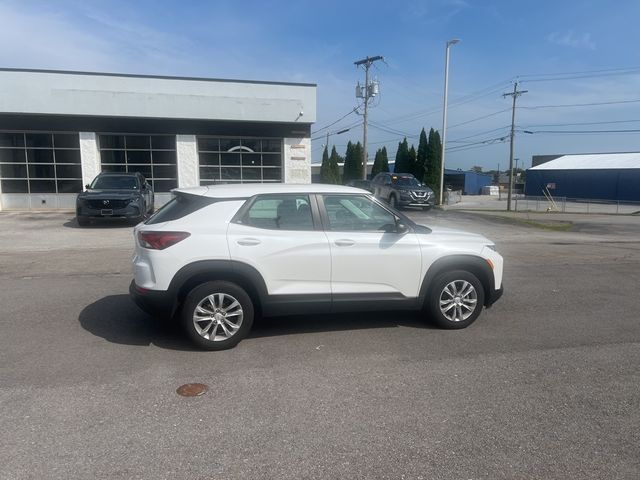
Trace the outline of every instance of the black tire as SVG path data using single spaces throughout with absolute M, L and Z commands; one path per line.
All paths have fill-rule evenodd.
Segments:
M 84 216 L 76 216 L 76 219 L 77 223 L 80 227 L 84 227 L 89 225 L 90 221 L 88 217 Z
M 431 317 L 438 326 L 445 329 L 462 329 L 467 327 L 475 321 L 483 310 L 485 294 L 483 286 L 476 276 L 467 271 L 460 270 L 439 274 L 433 282 L 429 295 L 428 310 Z M 443 305 L 451 310 L 446 314 L 440 308 L 441 297 L 445 303 L 451 299 L 450 303 Z M 473 292 L 464 295 L 469 285 L 473 287 Z M 470 312 L 469 308 L 472 304 L 475 295 L 475 308 Z M 460 293 L 463 295 L 452 295 L 452 293 Z M 446 293 L 445 290 L 449 285 L 449 289 Z M 447 318 L 452 317 L 458 317 L 458 319 Z M 453 282 L 454 287 L 450 286 Z
M 202 349 L 214 351 L 228 349 L 237 345 L 250 332 L 254 318 L 254 307 L 251 299 L 244 289 L 233 283 L 225 281 L 211 281 L 200 285 L 192 290 L 185 299 L 180 315 L 181 323 L 191 341 Z M 220 332 L 222 337 L 231 328 L 226 320 L 216 326 L 217 321 L 211 320 L 211 324 L 205 319 L 197 323 L 194 318 L 198 305 L 204 306 L 207 310 L 211 309 L 212 312 L 217 312 L 216 306 L 208 300 L 209 296 L 223 294 L 223 305 L 225 298 L 230 302 L 226 304 L 226 310 L 233 306 L 233 299 L 240 305 L 233 310 L 227 310 L 230 314 L 240 310 L 242 317 L 239 327 L 232 335 L 225 339 L 213 340 L 198 332 L 206 329 L 211 333 L 215 327 L 219 328 L 224 322 L 224 327 Z M 214 298 L 218 302 L 219 296 Z M 235 315 L 236 319 L 240 315 Z M 230 322 L 232 317 L 228 317 Z

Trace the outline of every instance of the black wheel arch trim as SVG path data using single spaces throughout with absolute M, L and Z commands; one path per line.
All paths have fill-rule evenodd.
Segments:
M 206 281 L 217 280 L 223 280 L 235 283 L 244 288 L 247 292 L 258 305 L 263 304 L 268 296 L 266 284 L 261 274 L 253 267 L 245 263 L 229 260 L 202 260 L 185 265 L 175 274 L 169 286 L 168 291 L 174 301 L 174 312 L 184 300 L 190 291 L 198 285 Z
M 475 275 L 482 284 L 485 291 L 485 306 L 488 307 L 496 300 L 494 292 L 495 290 L 495 281 L 492 269 L 486 259 L 479 256 L 471 255 L 458 254 L 442 257 L 435 261 L 429 268 L 423 280 L 420 290 L 419 296 L 420 302 L 424 305 L 427 299 L 429 292 L 429 288 L 438 275 L 445 272 L 455 270 L 465 270 Z

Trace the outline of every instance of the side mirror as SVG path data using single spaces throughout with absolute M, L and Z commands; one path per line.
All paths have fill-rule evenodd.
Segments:
M 409 227 L 400 220 L 396 220 L 396 232 L 400 234 L 406 233 L 409 229 Z
M 90 184 L 86 184 L 85 186 L 85 190 L 86 188 L 87 190 L 90 188 Z

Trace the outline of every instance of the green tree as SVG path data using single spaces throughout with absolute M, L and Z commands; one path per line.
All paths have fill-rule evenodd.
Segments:
M 383 167 L 382 150 L 378 149 L 375 154 L 374 162 L 372 167 L 371 176 L 372 178 L 383 171 Z
M 428 142 L 427 135 L 424 128 L 422 128 L 419 139 L 419 143 L 417 153 L 416 163 L 414 175 L 421 182 L 425 181 L 426 171 L 426 164 L 428 149 Z
M 361 143 L 359 141 L 354 148 L 354 161 L 355 167 L 354 172 L 355 176 L 354 179 L 362 179 L 364 174 L 363 168 L 365 168 L 365 164 L 363 162 L 364 149 Z
M 389 172 L 389 168 L 388 157 L 386 146 L 385 145 L 382 149 L 382 158 L 383 162 L 382 171 L 385 172 Z
M 354 144 L 349 141 L 347 147 L 344 163 L 343 175 L 342 179 L 344 183 L 354 179 L 362 179 L 362 147 L 360 143 Z
M 416 170 L 417 157 L 417 153 L 415 148 L 412 144 L 410 150 L 409 148 L 408 157 L 408 170 L 406 170 L 410 173 L 415 174 Z
M 322 157 L 322 161 L 320 171 L 320 183 L 334 183 L 331 175 L 330 168 L 329 160 L 328 145 L 325 145 Z
M 336 184 L 341 184 L 341 178 L 340 169 L 338 164 L 340 160 L 340 156 L 338 154 L 335 145 L 332 148 L 331 155 L 329 159 L 329 169 L 331 182 L 329 183 Z
M 394 172 L 399 173 L 411 173 L 410 165 L 409 150 L 408 143 L 405 137 L 404 140 L 398 144 L 398 149 L 396 154 L 395 161 Z
M 432 128 L 431 127 L 428 138 L 428 144 L 426 162 L 426 170 L 425 181 L 434 191 L 436 198 L 439 198 L 440 194 L 441 150 L 442 146 L 439 133 Z
M 473 166 L 471 169 L 472 172 L 478 173 L 482 173 L 483 171 L 483 167 L 481 166 Z

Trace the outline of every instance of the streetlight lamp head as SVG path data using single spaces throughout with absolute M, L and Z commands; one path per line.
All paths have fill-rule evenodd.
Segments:
M 456 38 L 454 39 L 452 39 L 447 42 L 447 46 L 452 45 L 454 45 L 460 43 L 461 40 Z

